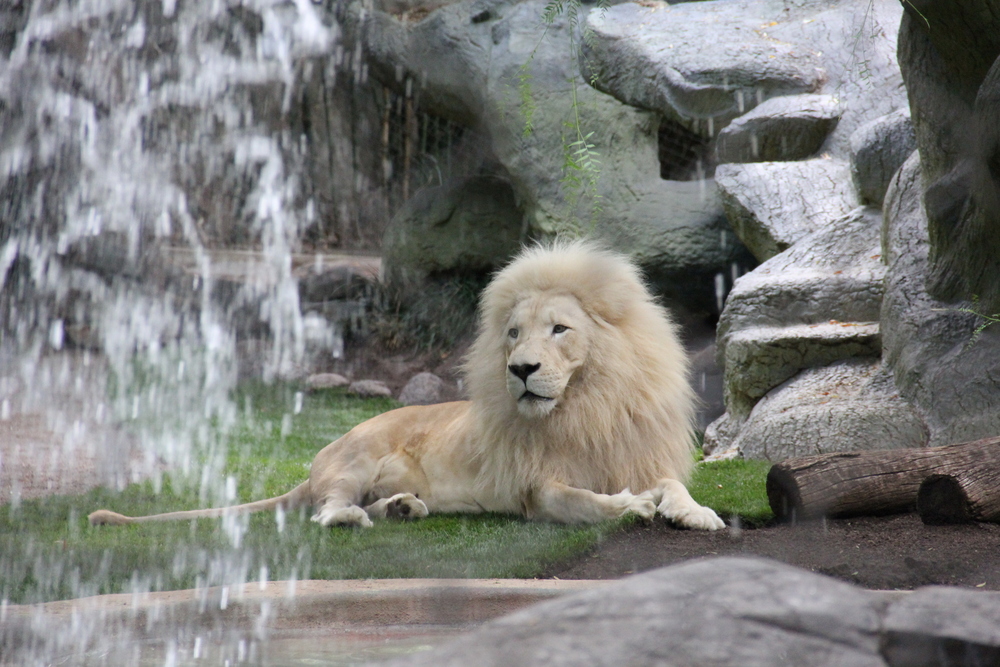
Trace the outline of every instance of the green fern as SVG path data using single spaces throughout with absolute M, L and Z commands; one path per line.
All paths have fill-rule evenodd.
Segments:
M 954 310 L 973 315 L 983 320 L 973 332 L 971 338 L 967 344 L 967 348 L 972 346 L 986 329 L 991 326 L 1000 322 L 1000 313 L 996 313 L 989 315 L 981 312 L 974 307 L 980 302 L 977 294 L 972 296 L 973 307 L 959 308 Z
M 601 199 L 598 188 L 602 164 L 593 140 L 594 131 L 586 132 L 581 119 L 577 77 L 574 73 L 570 78 L 572 118 L 563 125 L 569 132 L 563 134 L 563 150 L 564 156 L 562 184 L 566 191 L 567 216 L 571 222 L 568 228 L 560 231 L 562 235 L 579 236 L 584 232 L 576 221 L 576 212 L 581 201 L 590 200 L 590 217 L 588 233 L 592 231 L 602 210 Z M 537 110 L 531 90 L 530 65 L 533 61 L 538 48 L 547 35 L 549 29 L 561 16 L 565 16 L 569 29 L 570 52 L 571 62 L 577 62 L 579 54 L 576 33 L 580 31 L 582 4 L 580 0 L 551 0 L 543 9 L 542 18 L 545 28 L 538 42 L 518 71 L 519 107 L 524 120 L 522 136 L 528 138 L 534 132 L 534 116 Z M 591 46 L 595 46 L 594 31 L 584 23 L 581 33 L 584 42 Z M 597 71 L 590 66 L 589 86 L 596 87 Z M 600 0 L 596 6 L 603 14 L 609 6 L 609 0 Z

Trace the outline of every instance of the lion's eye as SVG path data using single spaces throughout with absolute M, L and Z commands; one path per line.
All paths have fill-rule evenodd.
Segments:
M 516 339 L 518 336 L 518 329 L 514 328 L 510 328 L 508 332 L 508 336 L 513 339 Z
M 570 328 L 564 325 L 558 324 L 553 327 L 553 334 L 560 334 L 568 330 Z

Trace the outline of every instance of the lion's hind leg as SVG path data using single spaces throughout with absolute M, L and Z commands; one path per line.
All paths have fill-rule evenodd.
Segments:
M 653 501 L 657 506 L 657 513 L 680 527 L 691 529 L 706 530 L 718 530 L 724 528 L 725 524 L 712 509 L 699 504 L 693 499 L 685 486 L 680 481 L 673 479 L 663 479 L 658 483 L 657 487 L 650 491 Z

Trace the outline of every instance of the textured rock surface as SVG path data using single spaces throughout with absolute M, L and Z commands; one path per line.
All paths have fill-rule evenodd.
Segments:
M 924 446 L 927 442 L 927 430 L 916 411 L 900 398 L 891 376 L 876 357 L 869 360 L 853 359 L 803 371 L 783 384 L 773 389 L 756 404 L 731 446 L 736 446 L 745 457 L 766 459 L 776 462 L 790 457 L 826 453 Z
M 623 579 L 609 586 L 543 603 L 489 623 L 450 644 L 391 663 L 395 665 L 573 666 L 582 665 L 774 665 L 779 657 L 782 664 L 829 666 L 875 667 L 934 664 L 939 655 L 994 657 L 1000 642 L 1000 630 L 995 622 L 1000 606 L 999 594 L 947 588 L 925 588 L 905 597 L 867 591 L 830 578 L 771 561 L 743 558 L 719 558 L 690 562 Z M 922 652 L 906 651 L 917 644 Z
M 861 201 L 866 204 L 881 207 L 888 184 L 894 174 L 916 148 L 915 138 L 909 109 L 903 108 L 862 125 L 851 136 L 850 142 L 852 178 Z
M 399 394 L 398 400 L 405 405 L 427 405 L 437 403 L 442 400 L 444 383 L 440 377 L 430 372 L 422 372 L 415 375 L 408 381 Z
M 804 237 L 855 208 L 858 201 L 851 182 L 849 167 L 846 162 L 822 159 L 803 161 L 720 165 L 716 172 L 716 181 L 720 189 L 724 209 L 733 228 L 757 259 L 764 261 L 783 251 Z
M 940 445 L 986 437 L 1000 432 L 1000 327 L 989 327 L 973 341 L 974 330 L 983 323 L 982 319 L 959 308 L 983 309 L 983 305 L 966 302 L 946 303 L 937 300 L 927 293 L 929 243 L 926 218 L 921 202 L 920 158 L 915 153 L 894 178 L 886 197 L 883 239 L 884 253 L 889 263 L 881 318 L 885 361 L 894 371 L 900 394 L 916 406 L 930 428 L 930 445 Z
M 462 180 L 456 183 L 421 190 L 399 210 L 388 227 L 383 242 L 383 276 L 389 287 L 403 293 L 413 286 L 419 287 L 428 275 L 486 275 L 509 260 L 527 240 L 524 231 L 521 212 L 516 204 L 514 193 L 509 183 L 496 177 L 481 176 Z
M 737 396 L 749 402 L 760 398 L 772 388 L 796 374 L 800 369 L 823 366 L 834 361 L 858 357 L 879 357 L 882 350 L 878 323 L 865 323 L 832 321 L 825 324 L 809 324 L 769 327 L 753 327 L 739 330 L 727 338 L 725 357 L 726 369 L 733 369 L 728 375 L 727 391 L 735 402 Z
M 879 237 L 881 220 L 876 210 L 861 207 L 800 240 L 797 244 L 760 265 L 756 270 L 740 278 L 731 291 L 717 330 L 720 363 L 723 367 L 727 414 L 706 430 L 705 451 L 724 451 L 733 447 L 757 400 L 802 369 L 824 366 L 834 361 L 858 357 L 878 358 L 881 350 L 880 317 L 885 268 L 882 263 Z M 811 446 L 803 440 L 803 449 Z
M 929 244 L 928 285 L 931 294 L 945 301 L 959 301 L 977 294 L 989 313 L 1000 312 L 1000 234 L 996 234 L 996 221 L 1000 215 L 1000 174 L 996 168 L 1000 148 L 1000 26 L 1000 7 L 992 0 L 963 0 L 951 3 L 920 2 L 906 6 L 899 37 L 899 60 L 906 82 L 915 133 L 923 167 L 923 181 L 926 191 Z
M 729 1 L 643 5 L 631 3 L 616 5 L 605 11 L 589 13 L 587 20 L 596 37 L 585 46 L 583 69 L 594 68 L 597 87 L 630 104 L 655 111 L 709 137 L 735 118 L 768 98 L 804 93 L 825 93 L 837 96 L 842 104 L 842 118 L 824 146 L 836 157 L 847 158 L 847 139 L 857 126 L 906 104 L 895 56 L 895 37 L 901 11 L 896 4 L 830 0 L 797 5 L 776 0 Z M 863 64 L 849 52 L 849 45 L 856 43 L 860 34 L 865 44 Z
M 831 95 L 791 95 L 766 100 L 747 113 L 735 119 L 719 133 L 716 143 L 716 156 L 719 163 L 783 161 L 804 159 L 817 153 L 841 116 L 840 101 Z
M 511 183 L 529 237 L 550 236 L 571 227 L 574 216 L 594 235 L 637 258 L 663 292 L 698 308 L 714 303 L 711 278 L 741 254 L 742 247 L 732 235 L 720 244 L 721 232 L 729 229 L 712 183 L 661 180 L 657 143 L 659 119 L 654 113 L 633 108 L 588 86 L 571 57 L 568 24 L 561 18 L 546 30 L 540 19 L 546 4 L 541 0 L 513 3 L 467 0 L 439 8 L 422 21 L 406 24 L 382 12 L 361 12 L 361 3 L 354 3 L 354 29 L 363 32 L 371 74 L 389 86 L 403 90 L 410 80 L 424 109 L 482 132 L 487 164 Z M 601 196 L 600 209 L 563 183 L 565 123 L 574 117 L 571 80 L 575 77 L 580 122 L 603 163 L 596 193 Z M 528 63 L 532 132 L 525 136 L 526 115 L 518 92 L 520 68 Z

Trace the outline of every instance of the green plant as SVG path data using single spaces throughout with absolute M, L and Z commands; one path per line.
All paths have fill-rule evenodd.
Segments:
M 587 131 L 581 118 L 578 91 L 578 76 L 574 73 L 569 80 L 571 92 L 571 118 L 563 122 L 563 176 L 560 181 L 566 190 L 568 226 L 560 231 L 562 236 L 577 237 L 592 231 L 602 210 L 601 197 L 598 187 L 602 167 L 600 156 L 593 141 L 594 131 Z M 524 119 L 522 136 L 529 137 L 534 131 L 534 119 L 537 108 L 531 90 L 531 79 L 530 66 L 542 41 L 546 38 L 549 30 L 561 16 L 565 16 L 568 25 L 570 61 L 577 62 L 579 57 L 578 31 L 586 43 L 593 44 L 594 36 L 593 31 L 586 23 L 580 31 L 582 2 L 578 0 L 551 0 L 543 10 L 542 19 L 545 28 L 538 42 L 518 71 L 517 77 L 521 111 Z M 585 231 L 576 219 L 576 213 L 581 201 L 590 200 L 589 228 Z M 594 88 L 598 77 L 595 69 L 590 67 L 591 72 L 588 84 Z M 602 13 L 609 7 L 609 0 L 599 0 L 596 6 Z
M 1000 313 L 995 313 L 991 315 L 981 312 L 976 307 L 979 302 L 979 295 L 973 295 L 971 299 L 973 305 L 970 307 L 965 307 L 953 309 L 934 309 L 938 311 L 943 311 L 960 312 L 973 315 L 982 320 L 982 321 L 975 329 L 966 345 L 966 349 L 974 345 L 984 331 L 989 327 L 1000 322 Z

